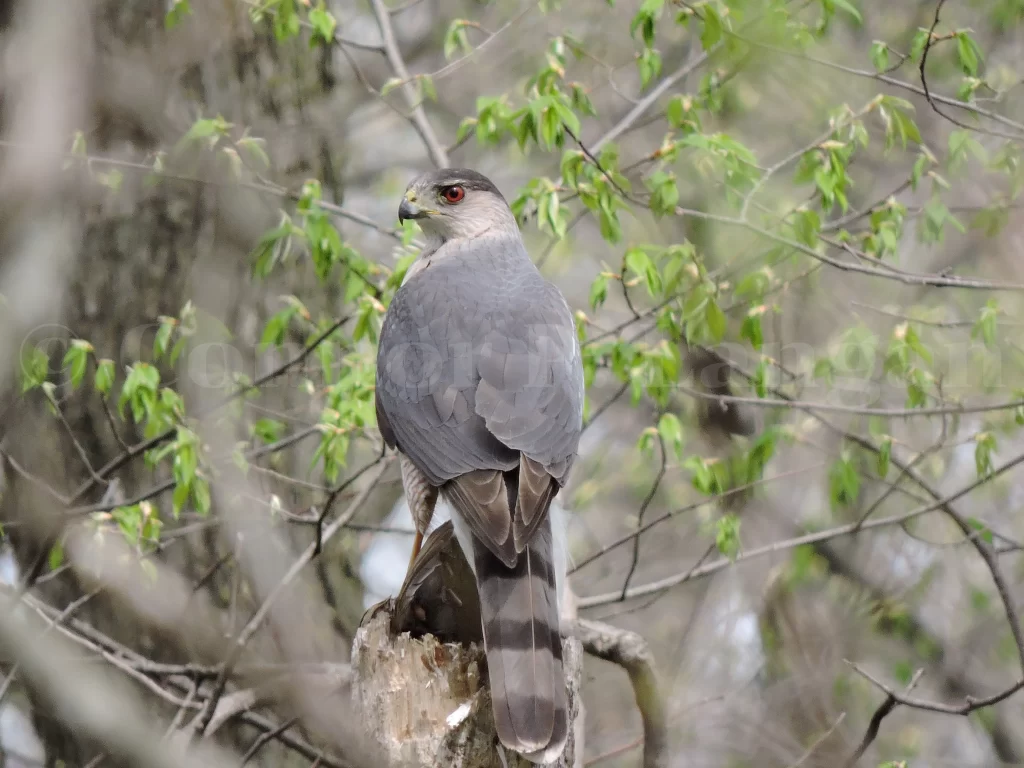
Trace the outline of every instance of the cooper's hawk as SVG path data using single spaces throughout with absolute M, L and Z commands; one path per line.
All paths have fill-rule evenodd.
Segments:
M 417 550 L 440 490 L 452 507 L 456 536 L 476 576 L 496 729 L 502 744 L 537 762 L 548 762 L 562 753 L 569 724 L 561 659 L 556 562 L 548 507 L 568 476 L 581 437 L 584 390 L 580 350 L 570 309 L 560 291 L 541 276 L 529 257 L 510 208 L 491 180 L 468 169 L 447 169 L 422 175 L 409 184 L 398 218 L 419 220 L 428 243 L 390 304 L 382 327 L 378 356 L 376 404 L 379 427 L 386 442 L 400 453 L 403 481 L 418 529 Z

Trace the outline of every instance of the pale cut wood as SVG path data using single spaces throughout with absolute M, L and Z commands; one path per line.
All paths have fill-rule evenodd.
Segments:
M 477 599 L 473 581 L 466 581 L 457 542 L 448 523 L 430 536 L 397 600 L 388 600 L 369 610 L 355 636 L 352 655 L 352 691 L 354 710 L 360 714 L 367 733 L 381 746 L 392 765 L 447 768 L 526 768 L 533 763 L 498 746 L 487 683 L 485 654 L 479 642 L 440 642 L 434 635 L 399 631 L 412 623 L 421 628 L 436 623 L 440 634 L 448 639 L 464 631 L 479 635 L 479 628 L 464 627 L 466 616 L 480 616 L 473 606 Z M 581 677 L 582 653 L 579 641 L 574 637 L 563 639 L 563 661 L 572 726 L 563 756 L 549 765 L 559 768 L 575 768 L 582 763 L 582 744 L 576 744 L 582 733 Z M 458 602 L 458 619 L 453 621 L 452 604 Z

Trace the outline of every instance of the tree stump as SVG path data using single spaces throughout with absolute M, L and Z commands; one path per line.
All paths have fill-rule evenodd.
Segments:
M 452 768 L 525 768 L 533 764 L 523 757 L 500 746 L 495 730 L 487 681 L 486 659 L 480 637 L 478 598 L 474 581 L 448 522 L 429 537 L 399 596 L 385 601 L 368 610 L 354 640 L 352 656 L 354 710 L 361 715 L 368 736 L 382 748 L 392 764 Z M 563 756 L 549 765 L 565 768 L 583 765 L 575 753 L 582 720 L 581 694 L 582 650 L 577 638 L 563 638 L 563 659 L 572 727 Z

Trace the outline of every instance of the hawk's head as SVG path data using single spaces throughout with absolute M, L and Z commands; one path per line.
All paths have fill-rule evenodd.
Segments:
M 488 178 L 473 170 L 460 168 L 447 168 L 422 174 L 410 183 L 399 208 L 399 220 L 416 219 L 428 238 L 442 242 L 460 238 L 474 237 L 488 231 L 516 230 L 517 225 L 507 203 L 497 188 Z

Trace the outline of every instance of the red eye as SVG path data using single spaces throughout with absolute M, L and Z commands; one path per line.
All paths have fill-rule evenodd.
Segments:
M 443 190 L 443 197 L 448 203 L 455 204 L 461 202 L 465 195 L 465 189 L 461 186 L 450 186 Z

